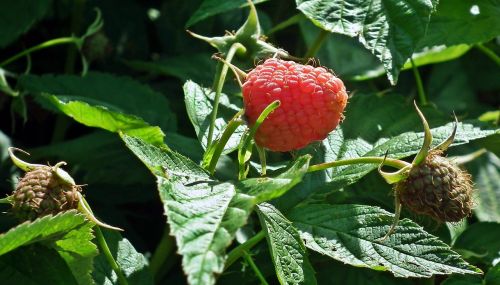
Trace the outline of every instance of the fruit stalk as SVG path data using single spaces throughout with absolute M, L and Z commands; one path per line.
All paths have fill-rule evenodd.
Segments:
M 396 168 L 401 169 L 410 165 L 410 164 L 406 162 L 401 160 L 381 157 L 360 157 L 358 158 L 348 159 L 329 162 L 313 165 L 308 168 L 307 172 L 313 172 L 323 170 L 334 167 L 356 164 L 381 164 L 392 167 Z
M 123 273 L 121 269 L 115 260 L 109 248 L 105 239 L 99 226 L 94 227 L 96 235 L 96 238 L 101 249 L 113 271 L 114 271 L 117 276 L 118 282 L 121 285 L 128 285 L 128 282 Z
M 216 88 L 216 92 L 213 105 L 213 109 L 211 115 L 210 125 L 208 134 L 207 143 L 207 149 L 210 147 L 213 139 L 213 134 L 215 125 L 215 121 L 217 117 L 218 108 L 220 97 L 227 73 L 228 69 L 228 65 L 224 64 L 221 69 L 220 76 L 216 77 L 217 86 Z M 245 47 L 239 43 L 236 43 L 231 46 L 226 56 L 226 61 L 230 63 L 232 60 L 235 54 L 238 50 L 245 50 Z
M 0 63 L 0 68 L 1 68 L 24 56 L 36 51 L 54 46 L 66 44 L 74 44 L 78 46 L 82 44 L 82 39 L 77 37 L 61 37 L 63 38 L 58 38 L 47 41 L 40 44 L 24 50 L 21 52 L 7 59 Z
M 416 81 L 418 94 L 419 98 L 420 104 L 424 106 L 428 104 L 428 102 L 423 86 L 422 80 L 418 71 L 417 67 L 414 62 L 412 58 L 410 58 L 410 60 L 412 68 L 413 73 Z

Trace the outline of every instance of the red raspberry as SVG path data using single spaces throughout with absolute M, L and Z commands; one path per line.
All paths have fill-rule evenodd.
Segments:
M 256 144 L 271 150 L 284 152 L 302 148 L 314 141 L 323 140 L 339 123 L 348 98 L 343 82 L 324 68 L 305 65 L 294 62 L 272 58 L 267 60 L 248 73 L 246 80 L 243 86 L 243 96 L 245 108 L 245 114 L 250 125 L 254 124 L 261 112 L 271 103 L 276 100 L 280 100 L 281 106 L 272 113 L 268 117 L 259 128 L 255 136 Z

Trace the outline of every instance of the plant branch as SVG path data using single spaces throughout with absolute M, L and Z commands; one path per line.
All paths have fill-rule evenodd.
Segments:
M 54 46 L 66 44 L 74 44 L 78 46 L 81 44 L 81 39 L 76 37 L 62 37 L 64 38 L 59 38 L 53 39 L 32 47 L 21 52 L 7 59 L 0 63 L 0 67 L 3 67 L 22 57 L 32 53 L 33 52 Z
M 313 172 L 335 167 L 347 165 L 358 164 L 382 164 L 400 169 L 410 165 L 410 163 L 396 159 L 387 158 L 381 157 L 360 157 L 358 158 L 348 159 L 329 162 L 313 165 L 309 167 L 307 172 Z
M 420 104 L 425 106 L 426 105 L 428 104 L 428 101 L 425 93 L 424 90 L 423 84 L 419 73 L 417 67 L 414 62 L 412 58 L 410 58 L 410 60 L 412 68 L 413 73 L 416 81 L 418 94 L 419 98 Z
M 249 239 L 244 243 L 240 245 L 235 248 L 230 252 L 229 252 L 225 265 L 225 269 L 229 268 L 234 262 L 244 255 L 244 253 L 253 247 L 257 244 L 264 238 L 265 238 L 266 234 L 262 229 L 261 231 L 251 238 Z
M 156 283 L 157 282 L 162 279 L 161 273 L 165 263 L 171 255 L 175 247 L 175 242 L 174 238 L 170 234 L 169 229 L 167 226 L 164 231 L 163 235 L 158 246 L 157 246 L 155 251 L 151 259 L 150 264 L 150 269 Z
M 329 34 L 329 32 L 323 29 L 322 28 L 320 32 L 313 43 L 309 48 L 306 53 L 304 57 L 306 60 L 315 56 L 321 47 L 323 43 Z
M 301 21 L 305 19 L 304 15 L 302 13 L 298 13 L 282 22 L 276 25 L 272 28 L 265 34 L 270 35 L 284 29 Z
M 247 251 L 243 251 L 243 256 L 253 270 L 260 281 L 262 285 L 268 285 L 268 283 L 265 279 L 263 275 L 255 263 L 252 258 L 248 253 Z
M 128 285 L 128 282 L 123 273 L 121 269 L 115 260 L 109 248 L 105 239 L 99 226 L 94 226 L 97 240 L 100 247 L 106 259 L 113 270 L 116 274 L 118 279 L 118 283 L 121 285 Z
M 498 65 L 500 65 L 500 57 L 493 51 L 482 44 L 476 44 L 475 46 L 482 52 L 491 59 Z
M 215 124 L 215 121 L 217 117 L 218 108 L 220 97 L 222 90 L 226 77 L 229 66 L 225 64 L 221 67 L 220 76 L 216 76 L 217 82 L 216 92 L 214 100 L 209 129 L 207 141 L 207 150 L 211 146 Z M 226 62 L 230 63 L 238 49 L 245 49 L 240 43 L 236 43 L 231 46 L 226 56 Z

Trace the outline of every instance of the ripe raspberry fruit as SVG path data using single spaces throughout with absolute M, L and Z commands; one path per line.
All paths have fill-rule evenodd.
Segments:
M 274 151 L 285 152 L 302 148 L 314 141 L 323 140 L 330 132 L 336 128 L 342 118 L 342 113 L 347 103 L 348 96 L 342 81 L 324 68 L 304 65 L 291 61 L 286 61 L 274 58 L 270 58 L 249 72 L 243 85 L 243 97 L 245 109 L 245 114 L 250 125 L 253 125 L 263 110 L 271 103 L 276 100 L 280 100 L 281 104 L 279 108 L 270 114 L 258 130 L 255 136 L 255 140 L 258 145 Z
M 473 200 L 472 195 L 473 187 L 468 173 L 460 168 L 448 159 L 442 156 L 442 152 L 437 150 L 432 150 L 428 155 L 424 161 L 411 169 L 408 178 L 396 184 L 395 190 L 400 193 L 401 203 L 415 213 L 428 215 L 440 222 L 457 222 L 470 215 L 473 204 Z
M 32 220 L 39 217 L 51 214 L 56 214 L 63 211 L 77 208 L 79 200 L 79 193 L 81 190 L 80 186 L 70 184 L 60 179 L 55 173 L 54 168 L 47 166 L 40 166 L 33 170 L 26 173 L 24 177 L 19 182 L 13 194 L 13 205 L 12 210 L 15 215 L 24 220 L 28 219 Z

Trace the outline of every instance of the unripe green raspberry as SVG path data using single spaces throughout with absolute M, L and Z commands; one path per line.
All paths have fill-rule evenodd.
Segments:
M 40 166 L 33 170 L 26 173 L 24 177 L 19 182 L 13 194 L 13 205 L 12 210 L 15 215 L 21 219 L 26 220 L 32 220 L 45 215 L 56 214 L 63 211 L 77 208 L 79 200 L 78 194 L 81 190 L 80 186 L 67 183 L 57 176 L 52 167 L 46 166 Z
M 396 184 L 395 189 L 400 195 L 401 203 L 415 213 L 428 215 L 440 222 L 457 222 L 470 215 L 473 204 L 472 194 L 473 190 L 473 186 L 469 174 L 460 168 L 450 160 L 442 156 L 442 152 L 434 150 L 430 152 L 424 161 L 410 170 L 408 178 Z

